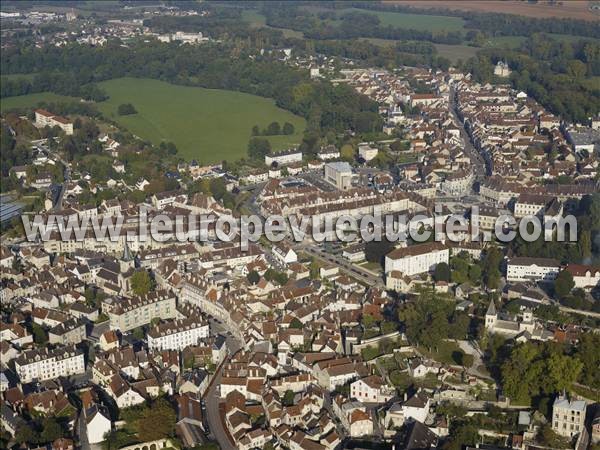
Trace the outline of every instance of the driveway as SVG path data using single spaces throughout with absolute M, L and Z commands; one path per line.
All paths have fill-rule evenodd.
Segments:
M 473 342 L 465 340 L 457 340 L 456 342 L 462 351 L 468 354 L 473 356 L 474 360 L 473 365 L 467 369 L 467 373 L 483 379 L 490 380 L 494 381 L 490 376 L 485 369 L 485 365 L 482 358 L 483 354 L 482 352 Z

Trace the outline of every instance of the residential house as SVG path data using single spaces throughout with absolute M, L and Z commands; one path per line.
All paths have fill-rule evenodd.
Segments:
M 557 396 L 553 404 L 552 419 L 552 430 L 558 434 L 570 438 L 578 435 L 585 429 L 586 403 L 584 400 L 570 400 L 564 393 Z
M 384 403 L 390 400 L 393 396 L 395 392 L 394 389 L 386 385 L 381 377 L 376 375 L 372 375 L 355 381 L 350 385 L 350 396 L 365 403 Z
M 98 444 L 104 441 L 106 434 L 110 432 L 112 428 L 112 423 L 109 415 L 101 406 L 95 403 L 90 406 L 83 409 L 83 417 L 86 425 L 87 439 L 90 444 Z

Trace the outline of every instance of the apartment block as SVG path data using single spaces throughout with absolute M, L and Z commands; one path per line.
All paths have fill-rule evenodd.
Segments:
M 449 259 L 449 248 L 440 242 L 423 243 L 395 249 L 385 256 L 385 273 L 387 274 L 395 270 L 400 272 L 405 275 L 412 276 L 417 274 L 424 273 L 434 270 L 436 265 L 443 262 L 448 263 Z
M 46 348 L 27 351 L 22 353 L 15 361 L 15 369 L 22 384 L 34 381 L 42 381 L 62 377 L 85 373 L 85 362 L 83 352 L 74 346 L 70 345 L 52 349 Z
M 164 290 L 150 293 L 144 296 L 139 296 L 131 298 L 124 298 L 119 301 L 114 303 L 106 312 L 110 320 L 110 328 L 114 330 L 119 330 L 123 332 L 128 331 L 141 326 L 149 324 L 154 318 L 169 319 L 175 318 L 176 312 L 176 296 L 172 293 Z
M 168 321 L 158 324 L 149 330 L 147 335 L 148 339 L 148 346 L 151 350 L 155 349 L 162 350 L 174 350 L 181 351 L 189 346 L 198 345 L 201 340 L 209 337 L 209 324 L 199 319 L 190 317 L 185 319 Z

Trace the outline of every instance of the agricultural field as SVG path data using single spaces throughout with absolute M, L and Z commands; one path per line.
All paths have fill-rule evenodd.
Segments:
M 4 98 L 0 99 L 0 111 L 4 112 L 8 110 L 19 108 L 28 108 L 37 106 L 41 102 L 62 102 L 79 101 L 79 98 L 64 96 L 48 92 L 31 94 Z
M 336 10 L 337 18 L 349 12 L 359 12 L 365 14 L 375 15 L 379 17 L 381 26 L 391 26 L 401 28 L 435 32 L 450 31 L 463 31 L 465 22 L 462 18 L 458 17 L 435 15 L 415 14 L 384 11 L 380 11 L 358 8 L 343 8 Z M 321 7 L 318 5 L 303 6 L 303 8 L 314 13 L 325 12 L 330 12 L 330 9 Z M 338 19 L 326 21 L 332 25 L 337 25 Z
M 463 31 L 465 22 L 462 18 L 447 16 L 415 14 L 390 12 L 376 11 L 355 8 L 341 9 L 338 13 L 338 16 L 351 11 L 378 15 L 381 26 L 391 26 L 400 28 L 413 29 L 423 31 L 441 32 L 458 31 Z
M 484 44 L 485 47 L 504 48 L 514 49 L 520 47 L 521 45 L 527 38 L 523 36 L 498 36 L 487 39 Z
M 216 162 L 226 159 L 232 161 L 246 155 L 246 147 L 254 125 L 264 128 L 273 121 L 278 121 L 282 126 L 285 121 L 294 124 L 295 134 L 287 136 L 272 136 L 268 138 L 274 150 L 285 149 L 300 142 L 305 125 L 304 119 L 275 106 L 273 100 L 238 92 L 179 86 L 160 81 L 147 79 L 122 78 L 99 83 L 111 98 L 97 105 L 106 117 L 114 120 L 139 137 L 158 143 L 162 141 L 171 141 L 176 144 L 182 157 L 188 160 L 195 159 L 203 163 Z M 116 113 L 118 106 L 124 103 L 132 103 L 138 112 L 132 115 L 120 116 Z
M 452 63 L 456 63 L 459 60 L 465 61 L 474 56 L 475 56 L 479 48 L 465 45 L 456 45 L 438 44 L 434 44 L 437 50 L 439 55 L 449 59 Z
M 421 9 L 436 8 L 441 8 L 470 11 L 512 14 L 540 18 L 568 18 L 593 21 L 598 19 L 598 13 L 594 13 L 590 8 L 590 2 L 587 0 L 571 0 L 559 2 L 559 4 L 552 5 L 545 1 L 540 1 L 535 3 L 518 0 L 471 0 L 467 1 L 457 0 L 429 0 L 425 2 L 421 0 L 393 0 L 385 3 L 389 3 L 409 6 Z

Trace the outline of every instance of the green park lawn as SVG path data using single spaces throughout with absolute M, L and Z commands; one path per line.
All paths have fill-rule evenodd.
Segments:
M 285 149 L 300 142 L 305 125 L 304 119 L 275 106 L 273 100 L 239 92 L 172 85 L 165 82 L 149 79 L 122 78 L 99 83 L 109 96 L 108 100 L 97 104 L 106 117 L 114 120 L 139 137 L 149 140 L 156 144 L 163 140 L 174 142 L 179 150 L 179 154 L 186 159 L 196 159 L 202 163 L 217 162 L 223 160 L 234 160 L 245 156 L 247 144 L 251 134 L 251 128 L 255 125 L 264 128 L 273 121 L 277 121 L 282 125 L 287 121 L 295 126 L 295 134 L 287 136 L 272 136 L 268 138 L 274 150 Z M 131 102 L 137 110 L 137 114 L 122 116 L 117 115 L 118 105 Z

